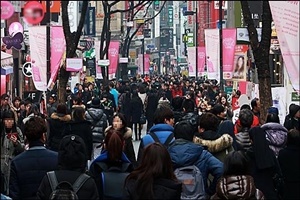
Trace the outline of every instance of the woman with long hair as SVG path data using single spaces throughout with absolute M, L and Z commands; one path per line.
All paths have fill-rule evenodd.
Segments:
M 243 77 L 244 69 L 244 56 L 239 56 L 237 59 L 237 60 L 234 71 L 233 77 L 237 78 L 241 78 Z
M 122 113 L 118 113 L 113 116 L 112 126 L 107 127 L 105 131 L 105 135 L 112 129 L 120 132 L 123 136 L 125 142 L 124 151 L 125 154 L 133 165 L 135 166 L 136 164 L 136 158 L 132 141 L 132 129 L 128 127 L 127 126 L 126 120 L 124 115 Z
M 181 183 L 178 181 L 173 171 L 172 162 L 168 151 L 162 144 L 158 143 L 152 143 L 145 148 L 140 166 L 129 175 L 126 180 L 125 185 L 125 198 L 128 199 L 180 199 L 181 195 L 182 187 Z
M 118 190 L 122 190 L 124 184 L 112 184 L 114 188 L 109 188 L 108 189 L 109 185 L 102 185 L 104 184 L 112 180 L 107 179 L 103 179 L 102 172 L 106 172 L 110 169 L 114 169 L 114 171 L 119 171 L 115 173 L 120 173 L 119 179 L 121 177 L 121 173 L 128 173 L 132 171 L 133 167 L 126 155 L 123 152 L 125 142 L 122 134 L 118 131 L 114 129 L 110 129 L 105 136 L 103 150 L 99 156 L 92 162 L 89 169 L 89 173 L 93 176 L 96 182 L 100 198 L 103 199 L 107 195 L 106 191 L 111 189 L 115 191 Z M 118 191 L 119 193 L 123 194 L 123 191 Z M 123 180 L 118 180 L 121 182 Z
M 229 153 L 224 162 L 224 170 L 223 175 L 218 182 L 216 189 L 216 194 L 211 197 L 211 199 L 263 199 L 263 195 L 261 191 L 260 191 L 255 187 L 254 180 L 252 176 L 250 176 L 250 172 L 248 159 L 243 151 L 234 151 Z

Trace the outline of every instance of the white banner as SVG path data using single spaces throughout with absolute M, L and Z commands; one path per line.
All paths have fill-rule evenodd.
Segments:
M 215 79 L 219 81 L 220 79 L 220 62 L 219 57 L 220 52 L 219 37 L 219 29 L 205 29 L 205 40 L 206 58 L 206 62 L 208 79 Z
M 290 79 L 293 87 L 296 91 L 300 92 L 299 71 L 299 41 L 299 19 L 300 1 L 269 1 L 270 6 L 277 33 L 278 38 L 284 62 Z
M 179 13 L 180 15 L 179 1 L 173 1 L 173 23 L 175 24 L 179 24 Z
M 46 47 L 46 26 L 33 26 L 29 27 L 29 39 L 30 51 L 32 67 L 32 78 L 36 89 L 40 91 L 47 91 L 47 68 Z
M 188 55 L 188 66 L 189 76 L 194 76 L 195 78 L 196 74 L 196 47 L 187 47 Z
M 76 1 L 70 1 L 68 5 L 68 13 L 70 29 L 71 33 L 77 31 L 78 21 L 78 12 L 79 8 L 78 3 L 80 2 Z

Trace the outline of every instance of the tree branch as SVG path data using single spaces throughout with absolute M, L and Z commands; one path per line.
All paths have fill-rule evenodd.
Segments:
M 253 52 L 256 51 L 259 46 L 257 30 L 256 29 L 254 26 L 254 23 L 252 18 L 251 17 L 251 13 L 249 7 L 248 1 L 242 1 L 244 0 L 240 1 L 242 9 L 245 22 L 247 24 L 247 28 L 249 35 L 249 40 L 253 49 Z
M 119 10 L 121 9 L 112 10 L 111 13 L 112 14 L 120 12 L 121 13 L 128 12 L 132 10 L 132 8 L 127 8 L 129 9 Z M 135 5 L 134 5 L 133 9 L 137 8 L 138 7 L 143 4 L 144 1 L 140 1 Z
M 68 7 L 69 1 L 63 1 L 61 2 L 62 14 L 62 24 L 64 28 L 63 29 L 66 40 L 66 42 L 67 48 L 70 44 L 70 40 L 72 39 L 67 38 L 71 35 L 70 28 L 68 13 Z

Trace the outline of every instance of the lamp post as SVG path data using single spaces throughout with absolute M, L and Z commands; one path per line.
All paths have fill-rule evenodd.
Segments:
M 196 38 L 195 44 L 196 48 L 196 80 L 198 77 L 198 15 L 197 0 L 196 2 L 196 10 L 194 11 L 186 11 L 184 12 L 184 16 L 193 15 L 195 14 L 196 20 L 196 32 L 195 36 Z
M 219 57 L 220 61 L 220 90 L 223 91 L 224 91 L 224 85 L 223 81 L 224 83 L 223 76 L 223 44 L 222 46 L 223 42 L 223 40 L 222 36 L 223 38 L 222 29 L 223 24 L 222 21 L 223 23 L 222 16 L 222 1 L 219 1 L 219 40 L 220 44 L 219 42 L 220 55 L 219 53 L 220 59 Z

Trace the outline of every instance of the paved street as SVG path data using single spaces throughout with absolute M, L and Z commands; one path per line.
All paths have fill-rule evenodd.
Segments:
M 135 137 L 134 131 L 133 133 L 133 142 L 136 158 L 137 156 L 138 150 L 140 142 L 141 141 L 134 141 Z M 142 133 L 141 137 L 142 137 L 146 134 L 146 130 L 147 124 L 144 124 L 143 126 Z

